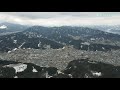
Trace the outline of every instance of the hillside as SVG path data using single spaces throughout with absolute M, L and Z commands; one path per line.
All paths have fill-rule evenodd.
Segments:
M 29 27 L 29 26 L 24 25 L 16 24 L 5 22 L 1 23 L 0 24 L 0 36 L 3 35 L 14 33 L 18 32 L 23 31 Z
M 72 27 L 68 26 L 58 27 L 47 27 L 37 26 L 33 26 L 21 32 L 16 33 L 8 35 L 0 36 L 0 51 L 5 52 L 3 51 L 7 52 L 12 50 L 16 50 L 18 48 L 26 48 L 41 49 L 52 48 L 54 49 L 63 48 L 63 46 L 73 46 L 74 48 L 89 51 L 108 51 L 113 49 L 115 50 L 120 49 L 120 39 L 119 41 L 120 35 L 113 34 L 101 31 L 83 27 Z
M 71 61 L 65 69 L 61 71 L 54 67 L 42 67 L 35 65 L 31 63 L 25 63 L 9 61 L 4 61 L 0 60 L 0 78 L 120 78 L 120 67 L 111 65 L 109 64 L 102 63 L 94 61 L 90 61 L 87 59 L 83 59 L 79 60 L 75 60 Z

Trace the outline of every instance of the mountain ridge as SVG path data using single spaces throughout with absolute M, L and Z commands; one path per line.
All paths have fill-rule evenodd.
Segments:
M 75 27 L 71 27 L 67 26 L 61 27 L 48 27 L 39 26 L 35 26 L 28 28 L 21 32 L 16 33 L 8 35 L 1 36 L 0 39 L 0 45 L 2 46 L 0 50 L 2 50 L 6 49 L 7 51 L 11 50 L 15 48 L 17 48 L 21 45 L 22 45 L 22 48 L 31 48 L 38 49 L 41 42 L 41 49 L 45 48 L 44 47 L 44 45 L 46 45 L 49 47 L 58 49 L 59 48 L 63 48 L 63 46 L 70 45 L 77 49 L 88 50 L 94 50 L 92 51 L 100 50 L 104 51 L 114 49 L 120 49 L 120 35 L 113 34 L 105 32 L 99 30 L 89 29 L 91 28 Z M 18 42 L 14 43 L 14 40 L 16 41 Z M 109 41 L 109 42 L 107 41 L 108 39 Z M 90 40 L 93 39 L 95 40 Z M 21 44 L 23 44 L 24 42 L 24 45 Z M 50 46 L 48 46 L 49 44 Z

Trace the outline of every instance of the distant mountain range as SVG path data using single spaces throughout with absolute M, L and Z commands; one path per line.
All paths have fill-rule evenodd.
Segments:
M 108 25 L 92 25 L 94 26 L 89 26 L 90 28 L 97 29 L 111 33 L 118 34 L 120 34 L 120 25 L 110 25 L 112 26 Z
M 36 26 L 32 26 L 34 27 L 27 28 L 27 29 L 20 32 L 8 35 L 1 36 L 0 39 L 0 51 L 6 51 L 15 50 L 19 48 L 27 48 L 42 49 L 51 48 L 55 49 L 62 48 L 67 45 L 72 45 L 74 48 L 84 50 L 101 51 L 105 51 L 113 49 L 120 49 L 120 35 L 110 33 L 95 29 L 93 29 L 85 27 L 73 27 L 69 26 L 55 27 L 50 27 Z
M 22 31 L 28 28 L 29 26 L 24 25 L 16 24 L 5 22 L 4 23 L 0 23 L 0 35 L 4 35 L 13 33 Z

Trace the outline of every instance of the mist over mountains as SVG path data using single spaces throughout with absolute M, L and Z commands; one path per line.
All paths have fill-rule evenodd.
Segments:
M 1 23 L 0 24 L 0 35 L 3 35 L 13 33 L 22 31 L 28 28 L 29 26 L 24 25 L 16 24 L 5 22 Z
M 120 35 L 120 25 L 92 25 L 94 26 L 90 26 L 90 28 L 97 29 L 107 32 L 111 33 L 118 34 Z

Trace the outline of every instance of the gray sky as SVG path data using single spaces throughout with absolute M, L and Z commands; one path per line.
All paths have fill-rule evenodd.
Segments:
M 120 24 L 120 12 L 0 12 L 0 22 L 7 22 L 23 24 L 23 25 L 25 24 L 32 25 L 36 25 L 53 26 L 70 25 L 74 26 L 85 25 L 115 25 Z

